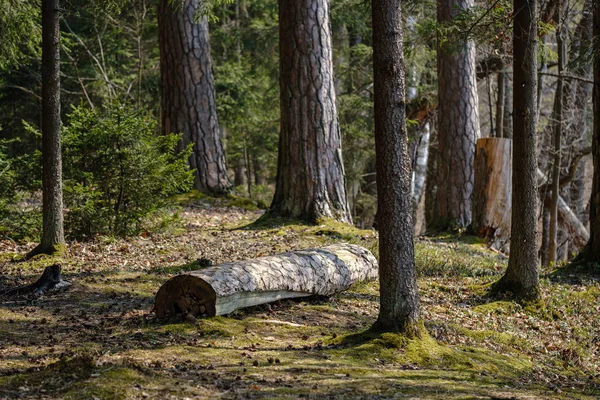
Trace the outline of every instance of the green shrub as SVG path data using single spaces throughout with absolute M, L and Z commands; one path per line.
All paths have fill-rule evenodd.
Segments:
M 96 234 L 111 234 L 122 236 L 137 233 L 143 228 L 143 223 L 158 210 L 170 204 L 173 195 L 189 190 L 194 178 L 186 163 L 192 147 L 180 152 L 175 151 L 180 135 L 157 135 L 156 120 L 144 112 L 128 110 L 120 105 L 111 105 L 101 112 L 81 106 L 74 108 L 70 115 L 63 136 L 63 160 L 65 204 L 68 211 L 66 215 L 66 228 L 73 237 L 84 237 Z

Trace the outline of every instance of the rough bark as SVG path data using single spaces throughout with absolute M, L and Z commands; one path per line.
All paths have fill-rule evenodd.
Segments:
M 345 222 L 351 222 L 351 215 L 347 200 L 346 185 L 341 148 L 341 137 L 335 102 L 335 93 L 332 60 L 332 45 L 329 24 L 329 6 L 326 0 L 279 0 L 280 51 L 280 73 L 281 121 L 276 189 L 270 212 L 275 215 L 313 222 L 322 217 L 331 218 Z
M 511 248 L 507 270 L 501 279 L 493 285 L 492 293 L 511 293 L 516 299 L 533 300 L 540 297 L 537 251 L 537 181 L 536 177 L 537 163 L 536 156 L 537 94 L 537 0 L 514 0 L 514 20 L 513 43 L 514 54 L 513 65 L 514 72 L 513 115 L 512 210 L 511 223 Z
M 355 282 L 377 278 L 377 260 L 369 251 L 357 245 L 343 244 L 335 244 L 324 248 L 303 250 L 250 260 L 227 263 L 177 276 L 164 283 L 156 294 L 155 309 L 157 317 L 167 317 L 178 313 L 204 317 L 227 314 L 239 308 L 252 306 L 287 298 L 303 297 L 315 295 L 329 296 L 345 290 Z
M 564 79 L 559 77 L 557 83 L 555 94 L 555 99 L 553 117 L 554 123 L 553 142 L 552 192 L 549 207 L 550 218 L 548 255 L 547 259 L 548 265 L 556 263 L 557 259 L 557 251 L 559 246 L 558 239 L 558 204 L 560 177 L 563 127 Z M 559 0 L 557 17 L 558 25 L 556 36 L 557 40 L 558 64 L 558 74 L 562 75 L 566 73 L 567 53 L 567 28 L 565 18 L 566 4 L 566 0 Z
M 505 94 L 504 117 L 502 137 L 512 139 L 513 135 L 512 134 L 513 125 L 512 112 L 512 83 L 510 77 L 511 74 L 507 73 L 505 77 Z
M 596 1 L 593 5 L 593 23 L 594 45 L 593 51 L 594 57 L 593 69 L 594 73 L 593 101 L 594 111 L 594 124 L 592 142 L 592 153 L 594 170 L 592 181 L 592 192 L 590 202 L 590 215 L 589 219 L 590 227 L 590 239 L 583 252 L 582 259 L 591 262 L 600 262 L 600 2 Z
M 158 14 L 162 93 L 161 97 L 162 129 L 164 133 L 178 133 L 183 134 L 179 149 L 186 148 L 191 142 L 193 151 L 188 161 L 195 174 L 195 188 L 203 192 L 212 195 L 221 195 L 227 193 L 231 187 L 227 174 L 224 150 L 219 133 L 208 29 L 208 23 L 206 17 L 197 22 L 193 19 L 199 6 L 198 0 L 186 0 L 182 3 L 168 0 L 160 0 Z
M 472 228 L 477 235 L 484 238 L 490 247 L 507 252 L 509 248 L 511 225 L 511 219 L 512 179 L 511 174 L 512 140 L 501 138 L 482 138 L 477 141 L 475 161 L 475 181 L 473 199 L 473 217 Z
M 42 163 L 43 175 L 42 179 L 43 193 L 43 219 L 42 236 L 40 244 L 30 252 L 28 256 L 44 253 L 52 253 L 60 249 L 64 244 L 62 166 L 60 112 L 60 33 L 59 26 L 60 12 L 58 0 L 42 0 L 42 116 L 41 120 L 42 140 Z
M 434 219 L 428 223 L 432 228 L 445 229 L 454 227 L 463 228 L 471 223 L 471 199 L 473 187 L 473 165 L 476 139 L 480 136 L 475 51 L 475 44 L 471 41 L 454 43 L 450 48 L 445 46 L 438 46 L 438 102 L 439 106 L 438 121 L 438 186 Z M 473 0 L 438 0 L 437 7 L 438 23 L 450 22 L 460 11 L 473 6 Z
M 374 91 L 374 103 L 378 212 L 377 217 L 379 236 L 380 309 L 378 319 L 374 326 L 376 330 L 400 332 L 410 335 L 418 335 L 418 321 L 420 317 L 420 308 L 415 269 L 411 199 L 410 195 L 411 175 L 411 162 L 408 150 L 408 135 L 406 126 L 405 95 L 405 70 L 402 42 L 403 38 L 400 2 L 393 0 L 381 0 L 372 2 Z

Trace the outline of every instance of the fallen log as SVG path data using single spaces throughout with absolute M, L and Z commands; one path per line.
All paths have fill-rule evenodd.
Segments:
M 61 290 L 71 286 L 70 282 L 62 280 L 61 273 L 61 266 L 57 264 L 46 267 L 43 272 L 43 273 L 39 279 L 33 283 L 26 285 L 13 288 L 1 294 L 4 296 L 13 296 L 30 295 L 38 297 L 47 292 Z
M 572 243 L 576 246 L 581 249 L 586 245 L 589 240 L 589 232 L 561 196 L 558 196 L 558 214 L 559 220 L 563 222 L 565 227 L 569 233 Z M 537 174 L 538 182 L 543 182 L 547 180 L 543 172 L 538 167 Z M 545 196 L 549 197 L 550 193 Z
M 177 314 L 205 317 L 228 314 L 237 309 L 271 302 L 282 299 L 318 295 L 329 296 L 347 289 L 356 282 L 376 278 L 378 273 L 378 264 L 373 254 L 360 246 L 348 244 L 335 244 L 322 248 L 303 250 L 243 261 L 226 263 L 201 270 L 189 272 L 172 278 L 160 287 L 155 298 L 155 310 L 157 317 L 166 317 Z

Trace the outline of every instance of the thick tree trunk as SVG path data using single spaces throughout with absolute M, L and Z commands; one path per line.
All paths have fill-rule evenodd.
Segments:
M 203 192 L 212 195 L 221 195 L 226 193 L 232 188 L 228 178 L 223 146 L 220 138 L 217 115 L 207 19 L 203 17 L 199 22 L 194 22 L 195 14 L 199 6 L 199 0 L 186 0 L 182 3 L 168 0 L 159 0 L 158 15 L 162 94 L 161 98 L 162 116 L 162 128 L 164 133 L 179 133 L 183 135 L 179 148 L 184 148 L 192 143 L 193 152 L 189 160 L 190 165 L 195 172 L 195 188 Z
M 351 222 L 351 215 L 347 200 L 346 186 L 341 147 L 341 138 L 336 109 L 328 2 L 324 0 L 279 0 L 281 122 L 276 189 L 270 212 L 275 215 L 315 222 L 320 217 L 332 218 L 345 222 Z
M 536 156 L 537 90 L 537 0 L 514 0 L 515 15 L 514 20 L 513 45 L 514 53 L 513 64 L 515 84 L 513 94 L 514 119 L 513 136 L 511 244 L 508 267 L 504 275 L 492 288 L 492 292 L 510 292 L 517 299 L 533 300 L 540 297 L 537 251 L 537 180 L 536 176 L 537 164 Z
M 356 282 L 377 278 L 377 260 L 369 251 L 357 245 L 343 244 L 336 244 L 324 248 L 303 250 L 250 260 L 227 263 L 174 277 L 161 286 L 156 296 L 155 309 L 157 317 L 166 317 L 176 314 L 188 314 L 205 317 L 227 314 L 239 308 L 252 306 L 287 298 L 303 297 L 315 295 L 329 296 L 347 289 Z
M 474 177 L 473 168 L 475 144 L 480 135 L 477 86 L 475 45 L 472 41 L 453 43 L 452 48 L 438 47 L 438 101 L 439 107 L 438 122 L 438 185 L 434 218 L 428 222 L 431 228 L 444 229 L 455 227 L 461 228 L 469 225 L 472 217 L 471 204 Z M 439 23 L 450 22 L 460 12 L 473 6 L 474 0 L 438 0 L 437 15 Z
M 593 23 L 594 45 L 593 52 L 594 56 L 594 85 L 593 92 L 594 114 L 594 124 L 592 142 L 592 152 L 594 169 L 592 181 L 592 190 L 590 202 L 590 211 L 589 215 L 590 231 L 590 238 L 583 253 L 583 259 L 592 262 L 600 262 L 600 55 L 600 20 L 600 2 L 595 1 L 593 5 Z
M 374 105 L 378 204 L 377 219 L 379 233 L 380 277 L 380 309 L 378 319 L 373 328 L 378 330 L 400 332 L 410 335 L 419 335 L 418 324 L 420 316 L 420 308 L 415 269 L 413 235 L 412 210 L 410 194 L 411 176 L 411 162 L 408 150 L 408 135 L 406 126 L 405 95 L 405 74 L 402 42 L 403 38 L 400 2 L 393 0 L 381 0 L 372 2 L 374 91 Z
M 490 247 L 507 252 L 509 249 L 511 221 L 512 177 L 511 176 L 512 140 L 501 138 L 484 138 L 477 141 L 475 161 L 475 181 L 473 199 L 473 217 L 472 228 L 477 235 L 485 238 Z
M 27 255 L 31 256 L 42 253 L 52 253 L 58 250 L 64 244 L 62 170 L 61 139 L 60 112 L 61 108 L 60 101 L 60 33 L 59 26 L 60 12 L 58 0 L 42 0 L 42 120 L 41 124 L 42 132 L 43 206 L 43 225 L 41 243 Z

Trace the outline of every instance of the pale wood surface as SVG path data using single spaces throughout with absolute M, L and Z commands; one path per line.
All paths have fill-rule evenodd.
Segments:
M 157 316 L 162 317 L 180 313 L 201 316 L 210 316 L 227 314 L 236 309 L 270 302 L 282 299 L 315 295 L 329 296 L 347 289 L 355 282 L 377 278 L 378 270 L 377 261 L 371 252 L 357 245 L 345 244 L 335 244 L 322 248 L 303 250 L 249 260 L 223 264 L 197 271 L 193 271 L 174 277 L 161 286 L 156 296 L 155 309 Z

